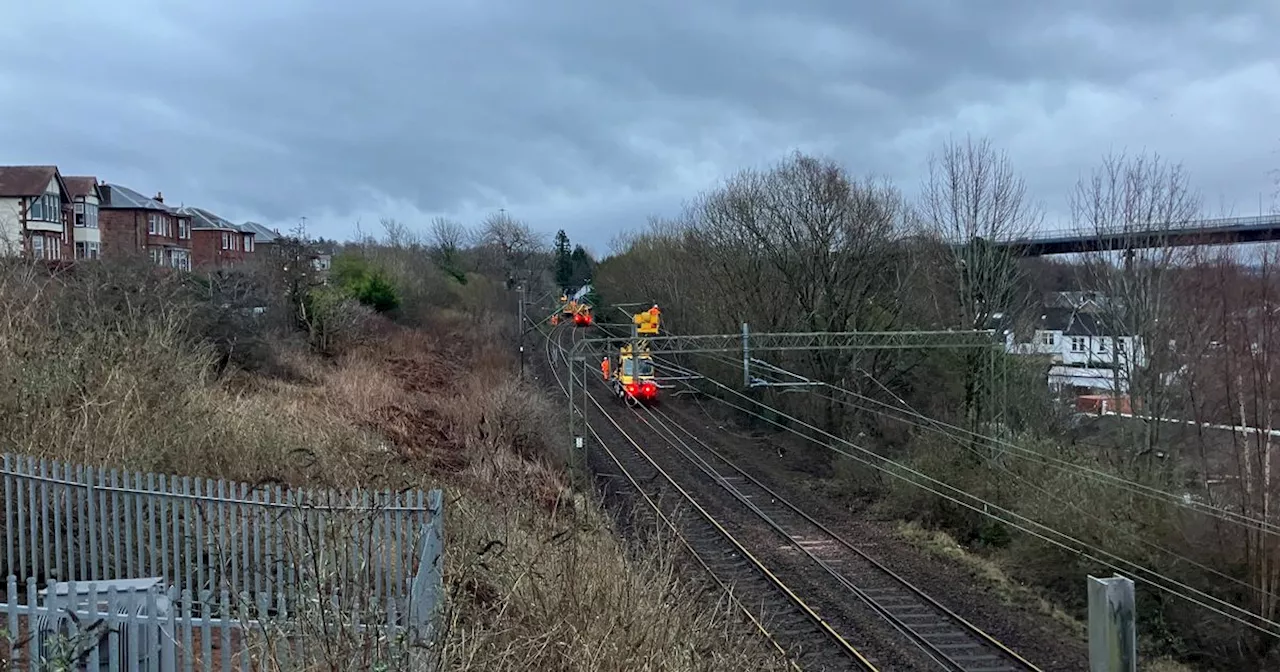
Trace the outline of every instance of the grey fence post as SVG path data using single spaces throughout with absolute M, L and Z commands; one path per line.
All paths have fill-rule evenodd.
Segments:
M 417 644 L 430 644 L 437 634 L 439 617 L 443 609 L 443 493 L 439 488 L 428 492 L 428 507 L 430 511 L 430 518 L 423 535 L 422 552 L 417 572 L 411 586 L 409 624 Z
M 1131 579 L 1118 575 L 1109 578 L 1088 577 L 1088 621 L 1090 672 L 1136 672 L 1137 666 L 1134 584 Z

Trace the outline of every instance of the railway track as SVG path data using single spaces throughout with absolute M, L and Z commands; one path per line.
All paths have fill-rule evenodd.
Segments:
M 847 540 L 761 482 L 672 417 L 665 409 L 637 408 L 630 411 L 678 456 L 679 464 L 666 466 L 690 491 L 699 487 L 698 480 L 713 482 L 746 512 L 769 528 L 801 556 L 821 569 L 831 580 L 871 610 L 938 669 L 960 672 L 1010 672 L 1040 669 L 1007 646 L 951 610 L 851 542 Z M 679 373 L 690 374 L 688 370 L 677 369 Z
M 729 594 L 770 642 L 799 670 L 863 670 L 875 672 L 880 669 L 876 662 L 858 650 L 828 623 L 775 572 L 741 543 L 726 527 L 677 482 L 593 395 L 588 394 L 584 414 L 589 420 L 586 433 L 592 436 L 626 488 L 649 504 L 663 521 L 673 530 L 714 582 Z M 565 350 L 558 340 L 560 333 L 546 339 L 546 352 L 549 366 L 558 386 L 567 394 L 569 389 L 562 357 Z M 745 599 L 774 607 L 761 617 L 745 606 Z M 675 511 L 685 506 L 695 514 L 683 517 L 677 525 L 673 520 Z M 586 379 L 575 377 L 575 386 L 588 384 Z

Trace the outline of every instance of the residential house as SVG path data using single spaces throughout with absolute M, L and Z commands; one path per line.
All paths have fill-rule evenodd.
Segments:
M 0 253 L 12 255 L 24 255 L 34 259 L 57 261 L 70 255 L 65 254 L 70 245 L 66 224 L 69 217 L 71 200 L 64 180 L 56 166 L 2 166 L 0 170 Z
M 1043 298 L 1044 308 L 1051 309 L 1057 308 L 1070 309 L 1080 313 L 1093 314 L 1102 314 L 1111 308 L 1112 303 L 1109 297 L 1097 291 L 1065 291 L 1048 293 Z
M 219 268 L 241 264 L 255 257 L 255 234 L 205 209 L 190 207 L 185 207 L 181 209 L 191 217 L 193 226 L 195 266 L 202 269 Z
M 312 265 L 318 276 L 322 281 L 327 282 L 332 262 L 332 253 L 324 251 L 317 251 L 312 258 Z
M 1127 394 L 1133 373 L 1146 364 L 1141 339 L 1135 335 L 1125 334 L 1116 329 L 1105 311 L 1087 312 L 1071 307 L 1044 307 L 1028 342 L 1016 342 L 1013 332 L 1006 332 L 1006 349 L 1013 354 L 1045 357 L 1048 361 L 1047 382 L 1052 389 L 1079 394 Z
M 102 238 L 104 256 L 117 257 L 135 254 L 147 254 L 156 265 L 188 270 L 192 268 L 192 224 L 190 216 L 163 202 L 163 194 L 157 193 L 155 197 L 147 197 L 136 191 L 119 185 L 103 183 L 100 187 L 104 200 L 99 211 L 99 226 Z
M 252 221 L 247 221 L 240 225 L 242 231 L 254 233 L 253 245 L 255 254 L 261 257 L 273 256 L 275 248 L 283 237 L 278 231 Z
M 99 224 L 99 208 L 105 198 L 96 176 L 64 176 L 64 182 L 72 201 L 73 209 L 71 220 L 71 228 L 72 252 L 74 259 L 97 259 L 101 257 L 102 242 Z

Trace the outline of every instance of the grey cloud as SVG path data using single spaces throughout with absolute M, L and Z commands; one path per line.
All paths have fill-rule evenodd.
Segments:
M 1234 80 L 1235 93 L 1202 85 L 1257 63 L 1276 62 L 1272 36 L 1280 21 L 1266 0 L 1214 6 L 1191 0 L 853 3 L 846 0 L 675 3 L 525 2 L 428 3 L 376 0 L 361 3 L 119 0 L 109 12 L 68 10 L 66 18 L 23 8 L 0 34 L 0 91 L 20 103 L 0 115 L 0 136 L 15 162 L 54 162 L 224 213 L 287 226 L 304 214 L 326 235 L 349 235 L 351 223 L 390 214 L 418 223 L 437 213 L 473 218 L 503 206 L 549 233 L 561 227 L 601 251 L 615 231 L 669 211 L 726 172 L 774 161 L 794 146 L 833 155 L 858 172 L 886 173 L 913 191 L 928 149 L 947 133 L 983 132 L 1013 153 L 1041 199 L 1055 208 L 1072 179 L 1119 141 L 1185 159 L 1210 191 L 1253 202 L 1269 160 L 1257 147 L 1277 139 L 1257 136 L 1242 153 L 1239 135 L 1267 133 L 1280 101 Z M 1185 118 L 1167 120 L 1174 98 L 1183 116 L 1195 109 L 1183 90 L 1242 97 L 1252 105 L 1205 99 L 1202 108 L 1222 117 L 1191 138 Z M 70 37 L 52 47 L 41 36 L 55 30 Z M 50 90 L 38 100 L 13 94 L 42 87 Z M 1147 121 L 1121 104 L 1149 112 Z

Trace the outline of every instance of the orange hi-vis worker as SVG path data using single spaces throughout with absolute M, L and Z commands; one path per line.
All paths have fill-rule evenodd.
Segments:
M 610 359 L 606 356 L 601 363 L 601 368 L 604 380 L 608 381 L 610 374 Z
M 648 311 L 652 317 L 656 320 L 660 313 L 658 306 L 656 304 Z

